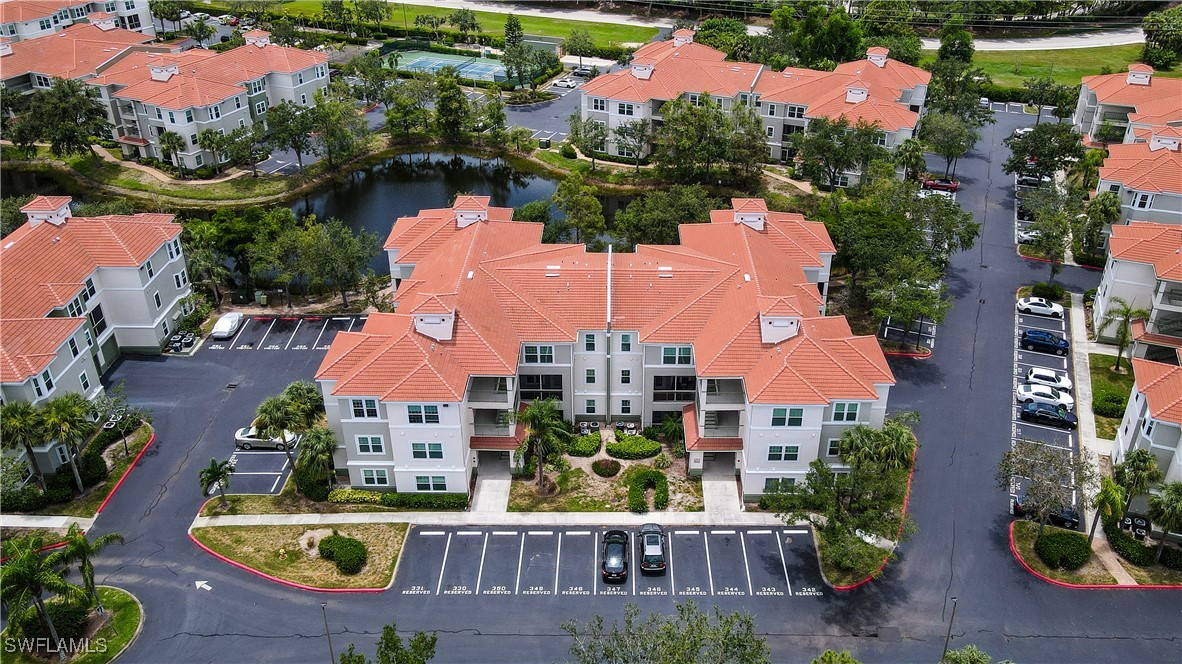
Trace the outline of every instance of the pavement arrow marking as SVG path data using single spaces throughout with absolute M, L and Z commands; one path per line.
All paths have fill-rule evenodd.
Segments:
M 206 581 L 195 581 L 195 587 L 199 589 L 203 589 L 207 591 L 213 591 Z

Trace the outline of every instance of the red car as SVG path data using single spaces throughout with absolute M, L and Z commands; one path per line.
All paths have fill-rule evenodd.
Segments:
M 948 178 L 927 178 L 923 184 L 923 188 L 942 191 L 955 192 L 959 189 L 959 181 Z

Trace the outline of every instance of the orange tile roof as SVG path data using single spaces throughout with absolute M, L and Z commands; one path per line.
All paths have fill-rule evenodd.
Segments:
M 19 383 L 40 373 L 55 359 L 57 350 L 85 322 L 84 318 L 55 317 L 22 319 L 0 318 L 0 383 Z
M 1182 351 L 1182 337 L 1179 337 L 1156 333 L 1147 333 L 1146 328 L 1145 321 L 1140 319 L 1136 319 L 1131 322 L 1131 336 L 1136 341 L 1154 345 L 1171 347 L 1176 348 Z M 1180 355 L 1178 360 L 1182 361 L 1182 355 Z
M 719 437 L 701 437 L 698 433 L 697 415 L 695 406 L 691 404 L 683 407 L 683 429 L 687 451 L 701 451 L 705 452 L 718 451 L 739 451 L 743 449 L 743 439 L 736 437 L 731 438 Z
M 1095 94 L 1098 103 L 1108 105 L 1129 106 L 1135 109 L 1129 116 L 1129 121 L 1141 124 L 1164 124 L 1169 121 L 1182 119 L 1182 79 L 1165 78 L 1160 76 L 1152 76 L 1148 85 L 1128 84 L 1128 74 L 1123 72 L 1103 75 L 1087 76 L 1082 78 L 1082 84 Z M 1142 71 L 1153 72 L 1152 68 L 1137 63 L 1128 66 L 1131 71 Z
M 0 23 L 6 23 L 25 22 L 50 17 L 62 9 L 62 4 L 58 2 L 43 2 L 32 0 L 6 0 L 0 4 Z
M 1113 258 L 1128 261 L 1152 264 L 1158 279 L 1182 282 L 1182 225 L 1134 221 L 1126 225 L 1114 225 L 1109 240 L 1110 253 Z
M 1103 180 L 1121 183 L 1124 187 L 1138 191 L 1175 194 L 1182 193 L 1182 151 L 1173 150 L 1166 148 L 1151 150 L 1149 143 L 1128 143 L 1109 146 L 1109 154 L 1100 169 L 1099 176 Z
M 39 195 L 23 206 L 19 208 L 21 212 L 53 212 L 72 201 L 72 197 L 68 196 L 49 196 Z
M 457 227 L 456 211 L 463 209 L 486 209 L 490 221 L 512 221 L 513 208 L 489 207 L 490 197 L 459 196 L 451 208 L 445 208 L 421 210 L 418 215 L 398 218 L 394 224 L 384 244 L 384 248 L 388 250 L 398 248 L 400 251 L 396 262 L 413 264 L 432 252 L 442 244 L 463 230 Z
M 1137 390 L 1145 395 L 1150 415 L 1157 420 L 1182 424 L 1182 367 L 1133 357 L 1133 366 Z
M 824 226 L 787 213 L 770 213 L 762 231 L 734 222 L 734 210 L 713 213 L 712 223 L 682 225 L 682 246 L 638 246 L 635 252 L 612 255 L 612 327 L 621 330 L 639 330 L 639 342 L 693 343 L 700 375 L 755 377 L 753 400 L 768 401 L 790 397 L 804 404 L 838 398 L 876 399 L 874 385 L 895 381 L 874 338 L 853 337 L 843 318 L 820 318 L 822 301 L 816 287 L 804 275 L 803 266 L 820 267 L 834 250 Z M 403 249 L 402 240 L 413 243 L 414 271 L 395 294 L 399 312 L 457 312 L 452 339 L 438 342 L 414 331 L 413 317 L 405 313 L 373 315 L 361 332 L 339 336 L 317 373 L 317 379 L 337 381 L 334 395 L 378 395 L 387 400 L 429 399 L 460 401 L 470 375 L 515 375 L 522 342 L 574 341 L 580 330 L 605 328 L 607 315 L 608 254 L 587 252 L 583 245 L 541 245 L 539 223 L 485 221 L 458 230 L 448 217 L 452 210 L 433 210 L 400 221 L 386 246 Z M 761 312 L 802 317 L 801 336 L 779 344 L 763 344 L 759 329 Z M 761 200 L 739 199 L 735 203 L 746 209 L 767 208 Z M 430 250 L 422 249 L 424 238 L 445 235 Z M 794 385 L 804 382 L 815 386 L 801 394 Z
M 78 78 L 94 75 L 106 65 L 130 49 L 141 50 L 164 50 L 163 48 L 148 45 L 154 40 L 152 36 L 119 28 L 105 31 L 92 24 L 75 24 L 59 32 L 11 44 L 12 53 L 0 58 L 0 77 L 5 80 L 34 72 L 55 78 Z

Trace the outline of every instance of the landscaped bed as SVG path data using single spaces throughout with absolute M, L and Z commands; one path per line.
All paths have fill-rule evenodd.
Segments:
M 407 523 L 369 523 L 326 526 L 285 525 L 281 526 L 222 526 L 195 528 L 190 532 L 195 539 L 220 555 L 276 578 L 317 588 L 383 588 L 390 583 L 408 528 Z M 361 541 L 368 550 L 368 560 L 359 573 L 351 575 L 342 574 L 334 563 L 320 557 L 318 550 L 319 541 L 335 533 Z
M 126 448 L 123 442 L 116 442 L 108 447 L 103 453 L 109 469 L 107 478 L 101 482 L 88 488 L 84 493 L 65 503 L 51 504 L 31 512 L 31 514 L 72 516 L 86 518 L 94 517 L 97 510 L 136 458 L 152 437 L 153 431 L 146 423 L 127 437 Z M 70 473 L 69 466 L 63 466 L 59 472 Z
M 113 660 L 127 648 L 139 634 L 139 627 L 143 619 L 142 607 L 130 593 L 118 588 L 107 586 L 98 586 L 97 590 L 106 612 L 106 617 L 102 618 L 91 612 L 85 633 L 91 652 L 81 652 L 64 660 L 72 664 L 105 664 Z M 50 655 L 43 657 L 39 654 L 35 656 L 26 652 L 13 652 L 6 649 L 3 659 L 6 664 L 44 664 L 61 661 L 56 656 Z M 8 634 L 7 630 L 0 635 L 7 640 Z
M 1035 551 L 1035 543 L 1038 533 L 1038 523 L 1027 520 L 1018 520 L 1013 523 L 1014 545 L 1023 561 L 1031 568 L 1040 574 L 1055 580 L 1073 584 L 1092 584 L 1117 585 L 1117 581 L 1106 569 L 1097 556 L 1093 554 L 1083 566 L 1075 570 L 1053 569 L 1046 564 Z M 1060 530 L 1048 525 L 1045 530 Z
M 1105 354 L 1091 353 L 1089 357 L 1089 363 L 1093 401 L 1092 407 L 1098 438 L 1114 440 L 1123 417 L 1124 406 L 1134 384 L 1134 377 L 1127 361 L 1121 360 L 1122 373 L 1116 373 L 1111 370 L 1117 360 L 1115 356 Z M 1116 407 L 1118 396 L 1120 407 Z

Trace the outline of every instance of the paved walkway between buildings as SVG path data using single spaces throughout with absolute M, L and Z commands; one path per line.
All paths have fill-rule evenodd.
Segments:
M 191 179 L 180 179 L 174 178 L 158 169 L 141 164 L 135 161 L 121 159 L 114 156 L 106 149 L 97 144 L 90 146 L 103 160 L 146 173 L 162 183 L 168 184 L 201 185 L 219 183 L 239 178 L 251 174 L 250 170 L 238 170 L 223 174 L 214 178 L 197 180 Z
M 512 479 L 509 467 L 506 462 L 481 464 L 473 494 L 471 511 L 479 513 L 505 513 L 507 510 Z
M 86 518 L 58 515 L 35 515 L 13 514 L 0 514 L 0 527 L 5 528 L 50 529 L 67 529 L 72 523 L 77 523 L 85 530 L 90 530 L 95 520 L 94 518 Z
M 713 517 L 728 516 L 742 513 L 743 509 L 733 468 L 727 464 L 718 462 L 707 463 L 702 478 L 702 489 L 705 513 Z

